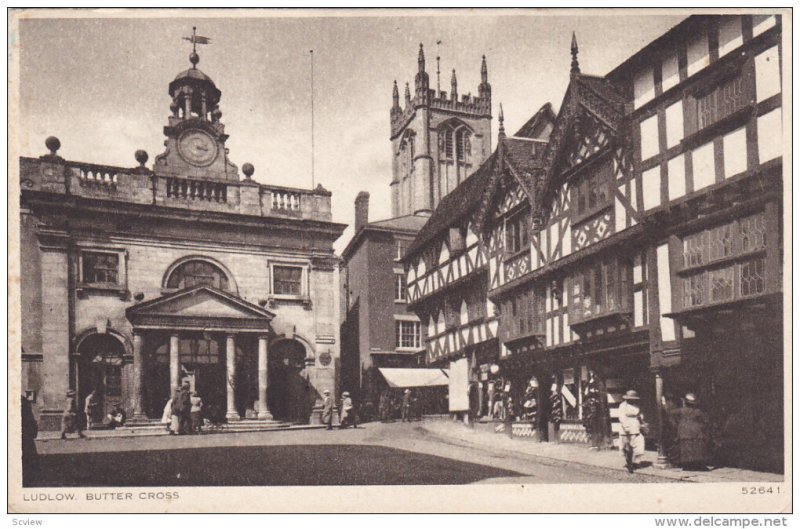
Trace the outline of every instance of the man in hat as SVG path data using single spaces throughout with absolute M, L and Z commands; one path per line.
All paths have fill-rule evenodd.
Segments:
M 411 422 L 411 389 L 405 389 L 403 397 L 401 412 L 401 422 Z
M 323 392 L 324 399 L 323 397 L 322 423 L 326 425 L 326 430 L 332 430 L 333 406 L 333 400 L 330 395 L 330 391 L 326 388 Z
M 77 415 L 78 411 L 76 399 L 76 394 L 74 390 L 68 390 L 66 394 L 66 402 L 64 411 L 62 415 L 62 424 L 61 439 L 66 439 L 66 433 L 77 433 L 80 438 L 85 438 L 80 425 L 77 420 Z
M 707 469 L 707 464 L 711 460 L 709 446 L 710 437 L 708 416 L 699 409 L 696 394 L 689 392 L 683 400 L 683 407 L 670 411 L 670 421 L 676 434 L 678 449 L 677 457 L 680 467 L 686 470 L 693 469 Z
M 625 457 L 626 467 L 630 473 L 640 465 L 640 461 L 645 452 L 645 440 L 642 432 L 644 421 L 639 405 L 640 398 L 635 390 L 628 390 L 623 397 L 623 401 L 618 408 L 619 416 L 619 421 L 621 429 L 620 436 L 620 449 Z
M 344 429 L 352 423 L 353 427 L 357 427 L 355 416 L 355 412 L 352 400 L 349 392 L 345 391 L 342 395 L 342 406 L 340 422 L 340 428 Z

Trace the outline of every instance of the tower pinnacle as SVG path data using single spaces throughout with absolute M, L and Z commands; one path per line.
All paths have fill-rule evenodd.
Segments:
M 575 75 L 580 74 L 580 71 L 578 59 L 578 50 L 579 52 L 576 36 L 573 30 L 572 37 L 571 48 L 571 52 L 572 58 L 570 71 L 571 75 Z

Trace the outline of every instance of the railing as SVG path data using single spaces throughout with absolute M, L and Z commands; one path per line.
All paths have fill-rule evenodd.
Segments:
M 114 167 L 90 164 L 82 164 L 75 166 L 79 171 L 78 179 L 81 186 L 113 187 L 116 186 L 118 179 L 118 169 Z
M 166 178 L 166 187 L 167 197 L 194 200 L 213 202 L 227 202 L 227 184 L 219 182 L 215 182 L 183 179 L 179 178 Z
M 300 211 L 301 207 L 301 194 L 298 192 L 288 191 L 270 190 L 272 210 L 295 211 Z

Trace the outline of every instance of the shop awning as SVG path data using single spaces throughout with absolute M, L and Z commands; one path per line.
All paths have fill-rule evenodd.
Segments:
M 391 388 L 431 387 L 436 386 L 448 386 L 448 374 L 446 369 L 426 369 L 404 368 L 379 368 L 379 370 Z

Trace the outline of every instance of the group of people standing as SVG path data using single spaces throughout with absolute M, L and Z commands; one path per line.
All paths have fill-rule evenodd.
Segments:
M 192 391 L 189 382 L 185 381 L 182 386 L 175 386 L 172 396 L 165 406 L 162 418 L 162 422 L 171 435 L 180 435 L 201 433 L 203 424 L 203 401 L 198 395 L 196 391 Z
M 357 428 L 357 419 L 355 407 L 351 396 L 349 392 L 345 390 L 342 394 L 340 411 L 339 428 L 342 429 L 352 426 L 353 428 Z M 334 408 L 335 404 L 329 390 L 325 389 L 323 392 L 323 398 L 322 421 L 328 431 L 333 429 L 333 424 Z

